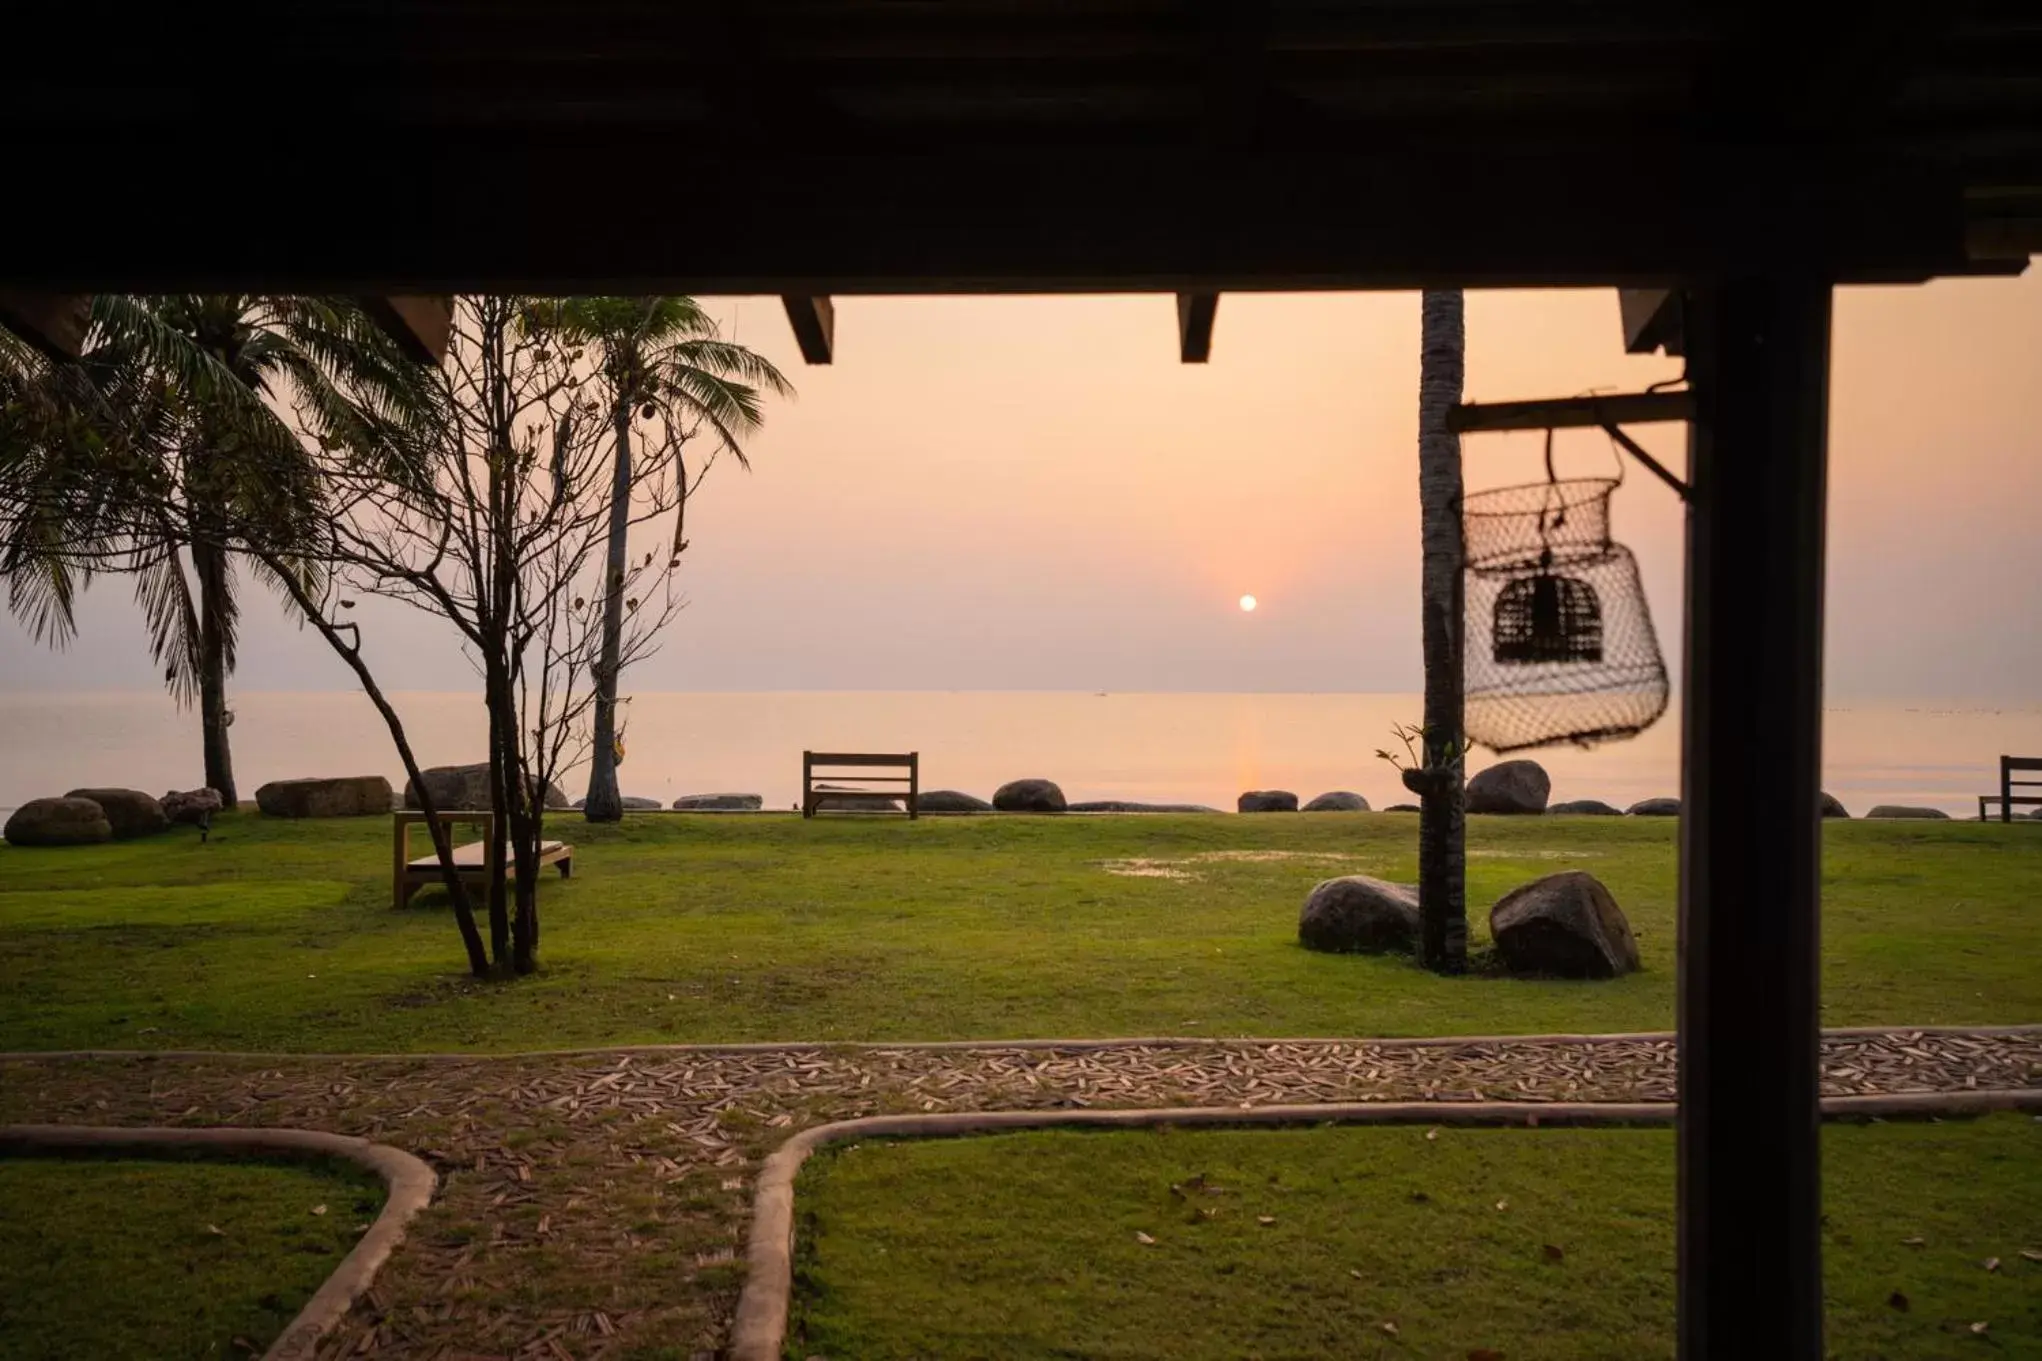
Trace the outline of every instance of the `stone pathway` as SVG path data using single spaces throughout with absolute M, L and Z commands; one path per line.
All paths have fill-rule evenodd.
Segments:
M 795 1127 L 881 1112 L 1406 1100 L 1672 1100 L 1674 1045 L 1663 1038 L 1400 1045 L 1332 1042 L 1125 1044 L 1083 1049 L 800 1048 L 741 1052 L 666 1051 L 584 1056 L 456 1059 L 20 1058 L 0 1061 L 0 1122 L 292 1125 L 362 1135 L 417 1152 L 442 1176 L 439 1199 L 321 1355 L 420 1358 L 595 1358 L 654 1352 L 714 1358 L 736 1298 L 752 1168 Z M 1833 1095 L 2042 1087 L 2042 1028 L 2009 1033 L 1895 1031 L 1824 1039 L 1824 1092 Z

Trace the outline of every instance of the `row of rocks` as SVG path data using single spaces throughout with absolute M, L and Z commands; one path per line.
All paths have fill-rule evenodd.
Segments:
M 219 792 L 210 788 L 167 792 L 160 800 L 140 790 L 117 788 L 79 788 L 63 796 L 32 799 L 15 809 L 4 826 L 4 838 L 13 845 L 54 846 L 93 844 L 158 834 L 175 823 L 202 824 L 223 807 Z
M 1539 879 L 1505 894 L 1490 910 L 1490 930 L 1504 967 L 1514 974 L 1584 978 L 1611 978 L 1637 970 L 1641 960 L 1626 917 L 1606 887 L 1586 872 L 1568 871 Z M 1299 921 L 1299 941 L 1308 949 L 1337 953 L 1381 953 L 1412 949 L 1421 926 L 1417 888 L 1357 874 L 1323 881 L 1307 896 Z

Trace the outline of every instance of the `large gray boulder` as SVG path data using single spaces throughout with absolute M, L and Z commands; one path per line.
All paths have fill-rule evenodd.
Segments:
M 491 808 L 489 769 L 487 761 L 467 765 L 434 767 L 423 770 L 421 774 L 437 810 L 485 810 Z M 566 810 L 570 805 L 565 794 L 549 782 L 544 789 L 544 806 L 549 809 Z M 412 809 L 420 807 L 415 783 L 408 780 L 404 793 L 404 807 Z
M 624 811 L 656 811 L 664 807 L 660 800 L 641 796 L 620 796 L 620 805 Z M 587 802 L 585 797 L 573 801 L 571 808 L 575 810 L 585 810 Z
M 1548 806 L 1547 815 L 1616 816 L 1622 816 L 1622 811 L 1607 803 L 1592 799 L 1582 799 L 1562 802 Z
M 1475 814 L 1541 814 L 1545 811 L 1551 788 L 1550 776 L 1536 761 L 1515 758 L 1486 768 L 1468 780 L 1466 788 L 1466 811 Z
M 1302 812 L 1330 812 L 1334 811 L 1363 812 L 1369 811 L 1370 806 L 1364 796 L 1348 791 L 1333 791 L 1316 796 L 1303 806 Z
M 1358 874 L 1321 881 L 1309 894 L 1301 912 L 1298 930 L 1299 942 L 1310 950 L 1340 953 L 1378 953 L 1411 948 L 1420 927 L 1416 889 Z
M 917 806 L 919 812 L 938 814 L 957 814 L 988 813 L 995 810 L 991 803 L 964 792 L 951 790 L 918 791 Z
M 1298 797 L 1295 793 L 1283 790 L 1258 790 L 1243 792 L 1237 798 L 1237 812 L 1245 813 L 1297 812 L 1299 807 Z
M 1069 803 L 1067 811 L 1074 813 L 1113 814 L 1212 814 L 1220 811 L 1209 806 L 1193 804 L 1158 804 L 1119 800 L 1098 800 Z
M 671 806 L 676 811 L 757 811 L 763 808 L 762 795 L 749 793 L 705 793 L 682 796 L 674 800 Z
M 381 775 L 366 776 L 292 779 L 267 783 L 256 790 L 256 804 L 264 816 L 285 818 L 325 818 L 388 814 L 393 807 L 393 793 L 389 781 Z
M 1935 808 L 1899 805 L 1879 805 L 1872 808 L 1865 816 L 1869 819 L 1882 819 L 1948 820 L 1949 816 L 1945 811 Z
M 1039 778 L 1024 778 L 1003 784 L 995 792 L 992 802 L 994 809 L 1001 812 L 1060 813 L 1067 811 L 1068 807 L 1063 791 L 1052 781 Z
M 1387 813 L 1419 813 L 1423 810 L 1419 804 L 1399 803 L 1387 806 L 1383 811 Z
M 66 799 L 85 799 L 99 804 L 111 826 L 114 839 L 119 840 L 151 835 L 165 830 L 169 823 L 162 805 L 158 800 L 139 790 L 115 788 L 69 790 Z
M 1627 811 L 1628 815 L 1644 817 L 1679 817 L 1681 810 L 1681 800 L 1674 797 L 1658 797 L 1643 800 L 1633 804 Z
M 1820 817 L 1824 819 L 1849 819 L 1851 815 L 1845 806 L 1832 795 L 1826 792 L 1821 792 L 1819 798 Z
M 0 833 L 10 843 L 17 846 L 64 846 L 103 843 L 113 839 L 113 828 L 100 805 L 88 798 L 34 798 L 13 811 Z
M 167 792 L 160 802 L 166 818 L 173 823 L 193 825 L 204 823 L 214 814 L 222 811 L 224 804 L 220 792 L 210 787 L 203 787 L 196 790 Z
M 898 813 L 905 811 L 899 797 L 882 792 L 877 793 L 820 783 L 814 787 L 819 791 L 825 791 L 814 802 L 814 810 L 822 812 Z
M 1505 965 L 1512 973 L 1581 978 L 1611 978 L 1637 970 L 1640 963 L 1637 945 L 1623 913 L 1605 886 L 1586 872 L 1568 871 L 1543 878 L 1510 892 L 1490 910 L 1490 930 Z

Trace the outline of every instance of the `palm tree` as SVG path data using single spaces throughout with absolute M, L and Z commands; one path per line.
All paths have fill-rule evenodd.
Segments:
M 590 821 L 619 821 L 623 811 L 616 771 L 620 758 L 616 711 L 623 642 L 634 421 L 657 419 L 683 434 L 700 427 L 748 469 L 743 443 L 762 424 L 761 390 L 786 397 L 793 388 L 772 363 L 755 352 L 721 338 L 715 320 L 690 297 L 591 296 L 565 299 L 544 311 L 543 320 L 568 344 L 594 347 L 597 373 L 613 424 L 614 472 L 609 518 L 600 659 L 597 664 L 592 759 L 584 816 Z M 683 510 L 689 484 L 685 466 L 676 471 Z
M 1405 782 L 1421 802 L 1419 869 L 1422 962 L 1436 970 L 1456 972 L 1466 966 L 1464 740 L 1462 471 L 1458 436 L 1447 428 L 1447 414 L 1462 399 L 1465 351 L 1463 294 L 1458 290 L 1427 290 L 1422 294 L 1419 447 L 1422 559 L 1421 590 L 1424 702 L 1420 766 L 1405 773 Z
M 234 669 L 239 615 L 235 541 L 258 524 L 268 546 L 317 544 L 325 499 L 318 472 L 286 404 L 317 433 L 359 418 L 342 389 L 395 405 L 407 390 L 403 358 L 360 308 L 344 300 L 250 295 L 100 296 L 94 300 L 86 352 L 76 366 L 50 365 L 39 379 L 68 384 L 73 414 L 88 423 L 99 468 L 86 487 L 57 488 L 66 444 L 45 438 L 41 452 L 16 448 L 9 453 L 9 505 L 36 505 L 34 536 L 10 527 L 3 561 L 13 608 L 44 641 L 63 642 L 71 628 L 70 603 L 95 569 L 132 575 L 166 687 L 182 707 L 196 702 L 201 718 L 205 780 L 231 808 L 237 797 L 228 732 L 227 678 Z M 309 581 L 318 572 L 313 554 L 286 554 L 282 561 Z M 271 570 L 249 559 L 259 580 Z

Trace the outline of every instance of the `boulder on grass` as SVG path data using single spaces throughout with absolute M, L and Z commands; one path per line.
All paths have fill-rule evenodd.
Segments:
M 1370 806 L 1364 796 L 1346 791 L 1334 791 L 1317 796 L 1304 805 L 1302 812 L 1319 812 L 1340 811 L 1361 812 L 1370 811 Z
M 1567 801 L 1549 806 L 1546 812 L 1550 815 L 1622 816 L 1622 811 L 1611 805 L 1601 801 L 1592 799 Z
M 1646 817 L 1679 817 L 1681 810 L 1681 800 L 1674 797 L 1659 797 L 1643 800 L 1633 804 L 1627 811 L 1628 815 Z
M 1418 813 L 1422 811 L 1419 804 L 1400 803 L 1387 806 L 1383 811 L 1389 813 Z
M 1490 930 L 1505 965 L 1512 973 L 1581 978 L 1609 978 L 1636 971 L 1640 963 L 1637 945 L 1623 913 L 1605 886 L 1586 872 L 1568 871 L 1543 878 L 1510 892 L 1490 910 Z
M 1894 805 L 1879 805 L 1872 808 L 1865 817 L 1869 819 L 1892 819 L 1947 820 L 1950 816 L 1941 809 L 1925 807 Z
M 224 803 L 219 791 L 210 787 L 203 787 L 195 790 L 167 792 L 160 802 L 166 818 L 173 823 L 196 825 L 202 823 L 223 809 Z
M 489 766 L 487 762 L 466 765 L 434 767 L 423 770 L 421 774 L 437 810 L 486 810 L 491 808 Z M 545 787 L 543 801 L 545 808 L 563 810 L 569 808 L 569 802 L 564 793 L 549 782 Z M 404 806 L 410 810 L 420 807 L 416 785 L 408 780 L 404 793 Z
M 1551 787 L 1549 774 L 1535 760 L 1515 759 L 1488 767 L 1468 780 L 1466 788 L 1466 811 L 1473 814 L 1541 814 L 1545 811 Z
M 1832 795 L 1826 792 L 1821 792 L 1819 798 L 1820 817 L 1824 819 L 1849 819 L 1851 815 L 1845 806 Z
M 1209 806 L 1193 804 L 1146 803 L 1122 800 L 1098 800 L 1069 803 L 1067 811 L 1074 813 L 1151 814 L 1212 814 L 1220 811 Z
M 1039 778 L 1024 778 L 1003 784 L 996 790 L 992 800 L 993 809 L 1001 812 L 1060 813 L 1067 811 L 1068 807 L 1063 791 L 1052 781 Z
M 852 788 L 819 783 L 814 787 L 821 795 L 814 800 L 814 809 L 819 812 L 847 812 L 892 813 L 904 812 L 904 808 L 898 796 L 857 790 Z
M 394 805 L 390 782 L 381 775 L 367 776 L 293 779 L 267 783 L 256 790 L 256 804 L 264 816 L 285 818 L 322 818 L 388 814 Z
M 1300 943 L 1310 950 L 1340 953 L 1380 953 L 1411 948 L 1419 931 L 1419 912 L 1416 888 L 1355 874 L 1327 880 L 1316 885 L 1307 898 L 1300 916 L 1298 931 Z
M 1298 812 L 1299 800 L 1295 793 L 1282 790 L 1245 791 L 1237 798 L 1237 812 L 1245 813 Z
M 620 796 L 621 807 L 626 811 L 653 811 L 662 809 L 664 805 L 657 799 L 635 796 Z M 571 808 L 578 811 L 586 808 L 587 798 L 581 798 L 573 801 Z
M 114 839 L 127 839 L 155 834 L 167 829 L 169 822 L 162 804 L 156 799 L 139 790 L 116 788 L 74 789 L 64 797 L 71 799 L 85 799 L 99 804 L 111 826 Z
M 18 846 L 64 846 L 103 843 L 113 839 L 113 829 L 102 807 L 90 799 L 66 797 L 33 799 L 14 810 L 0 832 L 8 843 Z
M 682 796 L 674 800 L 671 806 L 676 811 L 757 811 L 763 808 L 762 795 L 746 793 L 705 793 Z
M 988 813 L 994 811 L 992 804 L 967 793 L 953 790 L 920 791 L 917 796 L 918 811 L 924 813 L 955 814 Z

